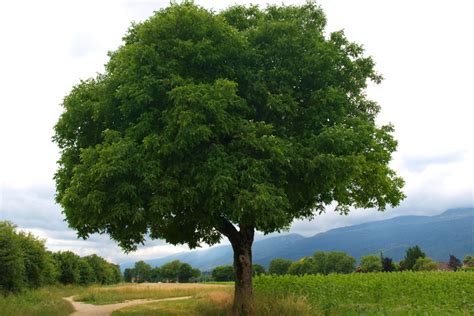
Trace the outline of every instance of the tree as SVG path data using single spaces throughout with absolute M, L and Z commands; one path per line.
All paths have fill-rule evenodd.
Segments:
M 212 278 L 216 281 L 220 282 L 227 281 L 234 281 L 235 279 L 235 274 L 233 266 L 228 265 L 230 266 L 221 266 L 215 267 L 212 271 Z
M 404 260 L 403 258 L 403 262 L 400 262 L 400 266 L 403 263 L 403 269 L 412 270 L 418 258 L 422 258 L 426 257 L 426 255 L 421 249 L 418 245 L 417 245 L 413 247 L 409 247 L 406 251 L 406 254 Z
M 456 271 L 462 267 L 462 263 L 461 262 L 458 258 L 453 255 L 450 255 L 450 260 L 449 258 L 448 266 L 454 271 Z
M 474 256 L 470 255 L 466 255 L 464 259 L 463 260 L 463 264 L 467 267 L 474 267 Z
M 418 258 L 417 258 L 413 268 L 414 271 L 430 271 L 437 270 L 437 265 L 431 258 L 427 257 L 420 257 Z
M 289 268 L 292 263 L 292 261 L 288 259 L 284 259 L 278 258 L 272 260 L 269 265 L 268 273 L 270 274 L 281 275 L 287 274 Z
M 318 251 L 313 255 L 312 260 L 313 267 L 310 273 L 315 274 L 343 273 L 352 273 L 355 269 L 355 265 L 356 259 L 342 252 L 322 252 Z
M 199 276 L 201 272 L 197 269 L 193 269 L 192 266 L 187 263 L 181 263 L 178 269 L 177 274 L 178 278 L 178 282 L 183 283 L 188 283 L 191 278 L 194 278 Z
M 253 264 L 252 267 L 252 276 L 264 275 L 266 273 L 265 269 L 262 265 L 258 264 Z
M 0 291 L 11 292 L 16 292 L 22 290 L 26 285 L 26 274 L 23 253 L 22 254 L 21 242 L 15 231 L 16 227 L 11 223 L 3 220 L 0 224 Z
M 293 275 L 300 275 L 300 276 L 308 274 L 314 274 L 315 269 L 314 266 L 314 259 L 310 257 L 304 257 L 299 260 L 292 263 L 288 269 L 288 274 Z
M 375 255 L 368 255 L 370 256 L 365 256 L 361 257 L 360 265 L 362 272 L 378 272 L 382 271 L 383 266 L 382 265 L 381 259 L 379 256 Z
M 151 274 L 152 269 L 151 266 L 143 261 L 139 261 L 135 263 L 134 268 L 134 275 L 136 279 L 136 282 L 140 283 L 147 282 L 150 280 Z
M 80 264 L 81 258 L 77 255 L 70 251 L 60 252 L 54 253 L 53 256 L 57 263 L 59 274 L 59 281 L 63 284 L 76 284 L 80 283 Z
M 83 285 L 87 285 L 96 282 L 94 270 L 87 260 L 83 258 L 82 257 L 79 263 L 79 269 L 80 275 L 79 284 Z
M 391 272 L 396 270 L 396 266 L 392 259 L 393 258 L 385 257 L 383 255 L 381 256 L 382 264 L 382 271 L 385 272 Z
M 123 45 L 110 55 L 105 72 L 74 87 L 63 101 L 64 111 L 56 125 L 54 139 L 61 151 L 58 170 L 55 175 L 58 202 L 62 205 L 68 223 L 84 238 L 94 233 L 107 233 L 127 251 L 133 250 L 149 236 L 153 239 L 161 238 L 172 244 L 188 244 L 192 249 L 203 243 L 214 244 L 227 236 L 233 248 L 235 277 L 234 314 L 252 314 L 252 248 L 255 230 L 269 233 L 289 228 L 294 219 L 313 217 L 334 203 L 336 213 L 347 214 L 350 207 L 383 209 L 400 204 L 403 182 L 388 165 L 397 144 L 392 135 L 393 127 L 375 125 L 380 106 L 366 98 L 365 90 L 369 81 L 379 83 L 382 77 L 375 72 L 373 59 L 365 56 L 361 46 L 349 41 L 342 31 L 325 34 L 326 17 L 313 1 L 301 6 L 269 6 L 265 8 L 236 6 L 217 13 L 185 1 L 160 10 L 147 20 L 133 25 L 125 36 Z
M 123 275 L 124 279 L 125 282 L 129 282 L 130 284 L 135 277 L 135 273 L 133 268 L 126 268 L 124 271 Z M 152 270 L 152 274 L 153 276 L 153 272 L 156 268 Z M 153 282 L 158 282 L 154 280 L 153 280 Z

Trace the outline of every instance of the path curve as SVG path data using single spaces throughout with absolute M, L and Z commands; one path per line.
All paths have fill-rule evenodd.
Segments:
M 82 302 L 78 302 L 73 300 L 73 296 L 62 298 L 71 303 L 75 310 L 70 316 L 109 316 L 112 312 L 125 307 L 142 304 L 149 303 L 164 301 L 168 301 L 181 300 L 192 298 L 192 296 L 177 297 L 160 299 L 150 300 L 152 299 L 142 299 L 126 301 L 122 303 L 111 304 L 105 305 L 99 305 L 87 304 Z

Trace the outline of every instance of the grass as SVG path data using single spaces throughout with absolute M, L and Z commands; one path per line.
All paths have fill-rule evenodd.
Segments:
M 324 276 L 320 275 L 299 277 L 295 276 L 264 276 L 254 279 L 255 292 L 265 297 L 279 297 L 292 296 L 305 298 L 307 303 L 311 306 L 311 315 L 470 315 L 474 315 L 474 274 L 465 272 L 399 272 L 395 273 L 374 273 Z
M 188 316 L 227 316 L 232 315 L 233 289 L 221 289 L 202 294 L 200 294 L 193 298 L 185 300 L 175 301 L 167 301 L 138 305 L 129 307 L 113 312 L 111 316 L 179 316 L 183 315 Z M 276 300 L 274 298 L 257 296 L 255 302 L 255 315 L 264 316 L 273 316 L 278 315 L 280 316 L 311 315 L 311 308 L 304 298 L 289 296 Z
M 99 305 L 123 302 L 127 300 L 142 299 L 158 299 L 174 297 L 189 296 L 193 296 L 219 290 L 232 290 L 232 287 L 227 285 L 207 284 L 199 284 L 159 283 L 144 283 L 140 284 L 125 284 L 103 287 L 92 287 L 85 290 L 74 298 L 77 301 L 81 301 L 86 303 Z
M 62 299 L 62 297 L 72 295 L 81 290 L 76 287 L 54 286 L 50 286 L 35 290 L 28 290 L 20 293 L 4 296 L 0 295 L 0 315 L 5 316 L 32 315 L 30 316 L 59 316 L 68 315 L 75 310 L 73 308 L 69 303 Z

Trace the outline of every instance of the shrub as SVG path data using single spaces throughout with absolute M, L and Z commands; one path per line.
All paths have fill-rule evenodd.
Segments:
M 380 257 L 376 255 L 371 255 L 367 256 L 364 256 L 361 258 L 360 265 L 362 272 L 378 272 L 382 271 L 383 266 Z
M 427 257 L 421 257 L 417 259 L 415 265 L 413 266 L 413 270 L 418 271 L 430 271 L 437 270 L 437 265 L 431 258 Z

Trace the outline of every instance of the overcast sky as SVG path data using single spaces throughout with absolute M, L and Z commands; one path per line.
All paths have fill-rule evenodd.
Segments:
M 380 213 L 373 210 L 354 210 L 348 217 L 329 213 L 310 221 L 295 222 L 290 231 L 308 236 L 336 227 L 408 214 L 435 215 L 447 209 L 474 205 L 473 100 L 474 85 L 473 0 L 432 1 L 327 0 L 319 2 L 328 17 L 328 32 L 343 29 L 350 40 L 363 44 L 368 55 L 372 55 L 385 79 L 382 84 L 368 88 L 368 96 L 381 104 L 380 124 L 393 123 L 396 129 L 395 136 L 400 142 L 391 166 L 406 180 L 405 192 L 408 197 L 399 207 Z M 80 79 L 87 79 L 102 71 L 107 59 L 107 51 L 116 49 L 121 43 L 121 38 L 132 21 L 141 21 L 152 15 L 153 11 L 168 5 L 168 1 L 129 0 L 99 1 L 11 1 L 0 1 L 0 220 L 9 220 L 47 240 L 46 245 L 53 251 L 70 249 L 81 255 L 96 253 L 115 262 L 161 257 L 187 248 L 171 246 L 162 241 L 151 241 L 134 253 L 126 255 L 106 236 L 94 236 L 86 241 L 76 239 L 75 232 L 67 228 L 59 206 L 54 203 L 55 188 L 52 178 L 57 167 L 58 149 L 51 141 L 53 127 L 61 112 L 62 99 Z M 244 4 L 251 1 L 213 1 L 195 1 L 201 5 L 218 10 L 235 3 Z M 252 1 L 255 4 L 278 3 L 282 1 Z M 283 1 L 285 4 L 297 4 L 305 1 Z

